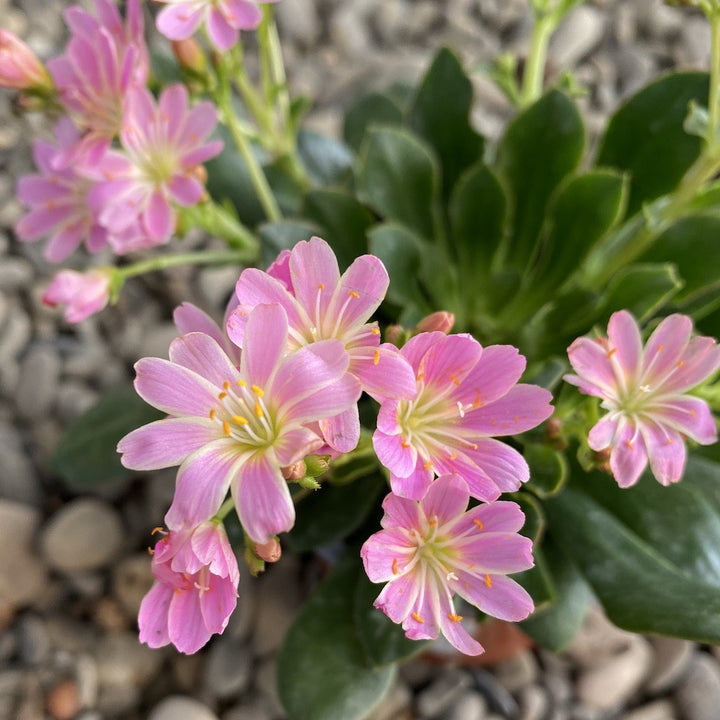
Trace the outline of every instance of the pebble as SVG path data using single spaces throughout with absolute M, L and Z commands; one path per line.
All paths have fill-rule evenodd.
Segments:
M 484 720 L 486 713 L 486 703 L 483 697 L 479 693 L 472 691 L 466 691 L 459 695 L 458 699 L 454 702 L 447 715 L 447 720 Z
M 132 619 L 136 618 L 143 598 L 150 589 L 154 581 L 151 569 L 151 560 L 148 553 L 144 552 L 123 558 L 113 569 L 112 578 L 112 589 L 114 598 L 128 618 Z
M 401 717 L 410 712 L 413 700 L 413 696 L 409 688 L 403 682 L 395 682 L 387 694 L 380 703 L 364 720 L 396 720 Z
M 644 688 L 648 693 L 655 694 L 665 692 L 674 686 L 683 676 L 695 651 L 696 645 L 690 641 L 676 638 L 664 637 L 654 637 L 649 640 L 653 651 L 653 659 Z
M 78 689 L 76 683 L 71 679 L 66 679 L 57 683 L 48 693 L 46 700 L 46 706 L 53 720 L 73 720 L 77 715 L 80 710 L 80 705 Z
M 223 635 L 214 642 L 209 653 L 205 666 L 204 677 L 204 685 L 213 697 L 226 700 L 236 697 L 246 689 L 251 679 L 252 663 L 252 651 L 244 642 L 230 636 Z
M 446 668 L 424 689 L 417 696 L 416 706 L 418 714 L 423 718 L 436 718 L 441 716 L 449 709 L 458 693 L 468 689 L 471 684 L 470 677 L 462 670 L 455 668 Z
M 33 279 L 34 272 L 32 267 L 28 261 L 20 257 L 6 257 L 0 265 L 0 291 L 8 293 L 15 292 L 26 289 Z
M 49 413 L 53 406 L 56 392 L 59 382 L 61 363 L 57 353 L 47 346 L 40 345 L 30 349 L 20 364 L 20 370 L 15 397 L 16 404 L 19 415 L 26 419 L 31 420 L 41 418 Z
M 82 498 L 71 501 L 55 514 L 44 527 L 41 538 L 41 546 L 43 554 L 48 563 L 56 570 L 67 573 L 89 570 L 104 567 L 116 557 L 121 548 L 123 539 L 123 528 L 117 512 L 107 504 L 94 498 Z
M 622 715 L 620 720 L 676 720 L 677 714 L 674 705 L 668 700 L 663 699 L 652 702 Z
M 593 52 L 602 39 L 606 28 L 606 17 L 604 13 L 588 5 L 579 5 L 569 12 L 560 25 L 551 40 L 548 52 L 548 57 L 554 68 L 563 69 L 570 69 L 583 58 Z
M 697 653 L 691 662 L 682 684 L 677 687 L 674 693 L 674 697 L 679 713 L 684 720 L 717 720 L 720 706 L 720 664 L 708 653 Z
M 45 622 L 39 617 L 32 615 L 23 615 L 16 626 L 17 646 L 18 659 L 26 666 L 38 666 L 50 656 L 51 643 Z
M 494 667 L 493 671 L 500 684 L 511 693 L 518 692 L 521 688 L 526 687 L 535 681 L 538 673 L 538 666 L 537 661 L 533 653 L 528 650 L 524 650 L 513 657 L 498 664 Z
M 303 48 L 310 48 L 316 43 L 321 31 L 320 21 L 316 4 L 313 0 L 293 0 L 292 2 L 278 3 L 277 8 L 277 20 L 281 36 L 284 42 L 289 37 Z
M 2 472 L 0 472 L 0 497 L 39 508 L 43 501 L 43 490 L 38 475 L 23 446 L 23 439 L 19 432 L 8 423 L 0 422 L 0 458 L 2 458 Z
M 171 696 L 162 701 L 153 708 L 147 720 L 218 720 L 217 715 L 210 710 L 207 706 L 192 698 L 183 696 Z
M 519 713 L 516 720 L 543 720 L 545 717 L 550 706 L 550 702 L 547 690 L 540 686 L 535 684 L 530 684 L 518 690 Z

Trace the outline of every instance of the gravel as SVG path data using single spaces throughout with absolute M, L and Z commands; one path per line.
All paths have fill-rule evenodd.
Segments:
M 235 283 L 232 270 L 162 272 L 149 281 L 129 283 L 118 305 L 74 328 L 65 325 L 59 312 L 44 308 L 39 301 L 53 271 L 42 259 L 41 246 L 18 243 L 11 228 L 24 211 L 11 192 L 18 176 L 31 170 L 30 142 L 35 132 L 48 130 L 38 118 L 20 118 L 13 113 L 9 93 L 0 94 L 0 522 L 0 720 L 283 720 L 274 675 L 279 644 L 307 592 L 306 566 L 288 554 L 261 579 L 242 577 L 240 605 L 226 632 L 195 657 L 187 657 L 170 650 L 153 651 L 137 643 L 135 617 L 142 596 L 152 581 L 145 547 L 168 505 L 174 484 L 172 471 L 152 473 L 142 483 L 117 483 L 90 499 L 62 485 L 48 463 L 58 434 L 104 390 L 130 379 L 132 363 L 145 354 L 165 355 L 172 334 L 171 309 L 181 299 L 195 300 L 217 313 Z M 720 703 L 720 655 L 691 642 L 633 636 L 615 629 L 594 609 L 580 635 L 561 656 L 533 649 L 492 668 L 439 666 L 420 657 L 402 668 L 394 688 L 370 720 L 676 720 L 716 720 Z M 315 99 L 307 125 L 324 132 L 339 133 L 343 111 L 359 92 L 385 87 L 397 79 L 415 81 L 438 46 L 448 43 L 458 51 L 466 68 L 479 68 L 499 52 L 526 48 L 530 27 L 526 0 L 286 0 L 276 5 L 292 88 Z M 596 0 L 573 9 L 550 46 L 550 73 L 570 65 L 589 91 L 578 100 L 593 134 L 620 102 L 661 70 L 674 66 L 705 67 L 709 56 L 709 32 L 702 20 L 654 0 Z M 21 34 L 42 57 L 55 55 L 64 38 L 61 0 L 0 0 L 2 26 Z M 478 104 L 474 119 L 481 132 L 497 138 L 512 111 L 503 95 L 478 71 L 473 78 Z

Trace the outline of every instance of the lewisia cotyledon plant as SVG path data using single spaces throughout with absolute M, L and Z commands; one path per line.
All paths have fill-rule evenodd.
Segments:
M 63 270 L 57 273 L 43 295 L 42 300 L 44 304 L 53 307 L 60 305 L 65 305 L 64 314 L 67 323 L 78 323 L 95 313 L 103 309 L 109 301 L 111 282 L 111 272 L 107 269 L 100 268 L 81 273 L 70 270 Z
M 383 399 L 373 442 L 379 460 L 391 471 L 392 492 L 413 499 L 421 499 L 436 475 L 459 473 L 467 483 L 472 496 L 484 501 L 494 500 L 503 492 L 515 491 L 529 476 L 529 467 L 519 452 L 493 437 L 513 435 L 537 426 L 552 414 L 551 393 L 537 386 L 517 383 L 525 367 L 525 360 L 514 347 L 497 345 L 484 348 L 468 334 L 445 335 L 442 331 L 418 334 L 405 344 L 400 352 L 413 368 L 418 390 L 412 399 Z
M 374 534 L 364 543 L 361 552 L 366 572 L 373 583 L 387 583 L 374 603 L 396 623 L 401 623 L 407 637 L 415 640 L 436 638 L 441 632 L 455 648 L 469 655 L 482 654 L 483 648 L 464 628 L 452 598 L 456 594 L 488 615 L 511 621 L 523 620 L 533 611 L 533 603 L 528 593 L 506 574 L 525 570 L 533 566 L 531 539 L 517 534 L 526 519 L 517 503 L 502 501 L 479 505 L 467 511 L 469 492 L 465 481 L 458 475 L 442 475 L 430 487 L 419 502 L 389 494 L 383 504 L 382 530 Z
M 334 252 L 324 240 L 315 237 L 310 240 L 297 243 L 292 251 L 284 251 L 267 273 L 252 267 L 243 271 L 236 285 L 236 295 L 240 305 L 228 316 L 227 332 L 237 345 L 244 345 L 245 327 L 250 309 L 259 303 L 278 302 L 286 309 L 289 324 L 288 349 L 292 350 L 331 338 L 341 340 L 348 354 L 350 362 L 348 372 L 365 392 L 377 399 L 384 397 L 413 397 L 416 391 L 414 375 L 410 366 L 393 345 L 381 342 L 378 325 L 367 321 L 383 300 L 389 284 L 388 274 L 380 259 L 370 254 L 357 258 L 341 276 Z M 340 452 L 349 452 L 358 444 L 360 429 L 357 405 L 320 425 L 328 445 Z
M 256 306 L 248 319 L 239 369 L 211 336 L 197 332 L 180 337 L 171 343 L 169 359 L 145 358 L 136 363 L 136 390 L 147 402 L 171 416 L 136 429 L 118 443 L 124 466 L 140 471 L 180 465 L 174 499 L 165 519 L 170 530 L 205 521 L 216 514 L 230 488 L 244 532 L 256 543 L 264 544 L 277 534 L 288 530 L 294 525 L 295 511 L 288 487 L 280 469 L 296 463 L 323 445 L 323 440 L 307 426 L 344 411 L 358 401 L 359 387 L 347 373 L 348 357 L 341 342 L 334 340 L 321 341 L 286 356 L 288 327 L 285 311 L 279 304 Z
M 636 483 L 649 462 L 652 473 L 661 484 L 666 485 L 681 480 L 686 460 L 685 438 L 706 445 L 717 441 L 717 431 L 711 411 L 704 401 L 687 393 L 714 373 L 720 365 L 720 351 L 715 340 L 709 337 L 692 337 L 693 323 L 688 316 L 675 314 L 663 319 L 643 347 L 639 326 L 630 312 L 623 310 L 612 315 L 608 322 L 608 338 L 578 338 L 568 349 L 569 360 L 576 374 L 566 375 L 564 379 L 585 393 L 602 399 L 601 407 L 608 411 L 591 429 L 588 438 L 590 448 L 597 451 L 610 450 L 610 468 L 620 487 L 628 487 Z
M 206 522 L 193 527 L 185 527 L 165 533 L 153 550 L 152 571 L 156 581 L 141 603 L 138 619 L 140 640 L 154 649 L 172 643 L 181 652 L 192 654 L 206 644 L 212 634 L 223 632 L 237 603 L 239 576 L 237 561 L 230 545 L 222 523 Z

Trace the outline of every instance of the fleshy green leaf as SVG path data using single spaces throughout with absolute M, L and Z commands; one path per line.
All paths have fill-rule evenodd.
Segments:
M 367 231 L 373 223 L 372 215 L 360 202 L 350 195 L 335 190 L 314 190 L 306 195 L 302 216 L 316 222 L 323 229 L 322 236 L 333 248 L 341 268 L 346 268 L 359 256 L 367 253 Z
M 57 447 L 52 462 L 53 468 L 72 487 L 85 488 L 120 478 L 132 476 L 134 472 L 123 467 L 116 447 L 121 438 L 131 431 L 145 424 L 163 418 L 164 414 L 149 405 L 137 395 L 132 386 L 107 392 L 96 404 L 70 424 Z
M 443 196 L 447 197 L 463 171 L 482 157 L 484 140 L 472 127 L 469 119 L 473 101 L 473 88 L 458 59 L 448 48 L 442 48 L 437 54 L 422 81 L 412 104 L 409 115 L 409 126 L 433 147 L 440 161 L 442 172 Z
M 394 125 L 401 126 L 403 121 L 403 112 L 399 104 L 388 94 L 374 92 L 363 97 L 348 110 L 345 117 L 343 131 L 343 138 L 348 145 L 358 151 L 361 146 L 369 126 L 376 124 L 380 124 L 388 126 Z
M 514 209 L 512 227 L 505 254 L 506 261 L 515 267 L 524 268 L 534 255 L 550 197 L 561 181 L 577 167 L 583 152 L 585 136 L 582 120 L 573 101 L 558 90 L 552 90 L 516 117 L 507 129 L 499 145 L 497 167 L 506 180 L 510 193 L 510 204 Z
M 527 487 L 537 494 L 541 499 L 555 494 L 561 490 L 567 478 L 568 468 L 564 454 L 546 445 L 536 444 L 525 445 L 523 454 L 530 468 L 530 481 Z
M 672 191 L 686 171 L 699 155 L 702 142 L 700 138 L 686 133 L 683 126 L 691 101 L 707 106 L 709 80 L 707 74 L 696 72 L 672 73 L 650 84 L 627 101 L 610 120 L 598 156 L 597 164 L 629 171 L 631 178 L 628 212 L 632 214 L 638 211 L 644 203 Z
M 370 129 L 361 153 L 358 183 L 359 196 L 386 219 L 399 222 L 428 240 L 433 238 L 438 188 L 439 183 L 437 163 L 430 150 L 418 138 L 408 131 L 387 127 Z
M 334 185 L 340 183 L 349 178 L 352 169 L 353 155 L 349 147 L 342 142 L 330 137 L 306 130 L 301 130 L 298 135 L 298 152 L 308 173 L 312 180 L 321 185 Z
M 720 508 L 716 498 L 708 493 L 708 483 L 712 489 L 720 483 L 720 466 L 709 461 L 690 457 L 683 481 L 671 487 L 662 487 L 646 473 L 636 487 L 620 490 L 611 477 L 598 473 L 587 474 L 564 490 L 544 503 L 550 533 L 568 554 L 591 586 L 612 622 L 629 631 L 677 636 L 708 643 L 720 643 Z
M 352 609 L 354 603 L 360 559 L 356 554 L 347 553 L 324 580 L 299 614 L 286 636 L 278 658 L 278 683 L 280 698 L 291 720 L 358 720 L 366 716 L 382 699 L 395 677 L 395 666 L 373 667 L 368 662 L 357 634 Z

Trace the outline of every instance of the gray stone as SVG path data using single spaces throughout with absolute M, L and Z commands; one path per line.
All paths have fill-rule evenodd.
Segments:
M 273 717 L 267 704 L 260 698 L 253 698 L 228 710 L 221 715 L 221 720 L 273 720 Z
M 636 636 L 633 634 L 618 628 L 609 621 L 599 607 L 594 606 L 588 612 L 580 632 L 575 636 L 570 644 L 566 649 L 566 653 L 569 658 L 584 668 L 591 667 L 604 664 L 609 657 L 621 652 L 633 642 Z
M 535 684 L 531 684 L 519 690 L 518 699 L 520 710 L 516 720 L 543 720 L 547 714 L 550 704 L 550 702 L 547 690 Z
M 0 362 L 4 363 L 10 360 L 16 360 L 21 350 L 25 347 L 31 336 L 32 331 L 30 321 L 26 313 L 18 302 L 13 301 L 9 303 L 8 314 L 4 327 L 0 330 Z
M 113 595 L 128 618 L 136 618 L 142 600 L 153 584 L 153 578 L 151 568 L 151 559 L 148 553 L 139 553 L 122 559 L 113 569 L 112 580 Z
M 27 419 L 36 419 L 45 416 L 53 407 L 60 374 L 61 362 L 56 352 L 48 346 L 40 345 L 30 349 L 20 364 L 20 371 L 15 396 L 15 400 L 18 412 L 21 416 Z
M 606 656 L 604 663 L 582 671 L 577 680 L 577 696 L 587 706 L 605 711 L 621 707 L 640 687 L 648 674 L 652 660 L 652 652 L 647 641 L 639 636 L 633 636 L 631 641 L 617 654 Z
M 662 699 L 649 703 L 624 714 L 621 716 L 620 720 L 677 720 L 677 715 L 674 706 L 669 700 Z
M 363 720 L 393 720 L 410 712 L 413 698 L 411 692 L 407 686 L 401 682 L 396 682 L 391 688 L 388 693 L 381 701 L 379 705 Z
M 66 425 L 75 419 L 95 405 L 98 399 L 98 394 L 84 383 L 77 381 L 70 380 L 61 384 L 57 389 L 56 406 L 56 412 L 58 419 Z
M 31 545 L 40 521 L 40 514 L 30 506 L 7 500 L 0 500 L 0 566 L 0 605 L 7 604 L 13 607 L 19 607 L 31 603 L 44 593 L 46 581 L 46 567 L 31 551 Z
M 18 656 L 21 662 L 26 665 L 39 665 L 48 658 L 51 647 L 50 639 L 45 622 L 39 617 L 32 615 L 26 615 L 20 618 L 16 628 Z
M 683 683 L 676 688 L 674 696 L 679 713 L 684 720 L 717 720 L 720 703 L 720 667 L 715 659 L 711 655 L 704 653 L 698 653 L 691 662 L 684 679 Z
M 284 43 L 290 39 L 302 47 L 309 48 L 315 44 L 321 31 L 320 20 L 316 7 L 316 3 L 311 0 L 293 0 L 292 2 L 278 3 L 277 8 L 277 20 L 283 42 Z
M 212 646 L 205 665 L 204 678 L 204 685 L 212 696 L 222 700 L 226 700 L 236 697 L 246 689 L 251 679 L 252 657 L 250 650 L 244 642 L 230 636 L 222 636 L 216 640 Z
M 275 655 L 262 659 L 256 667 L 255 682 L 256 687 L 273 717 L 286 715 L 284 709 L 279 697 L 277 683 L 277 660 Z
M 5 257 L 0 265 L 0 290 L 6 292 L 15 292 L 25 290 L 32 280 L 34 275 L 32 267 L 28 261 L 20 257 Z
M 165 699 L 155 706 L 148 717 L 148 720 L 218 720 L 217 715 L 213 712 L 204 704 L 192 698 L 178 695 L 169 697 Z
M 2 470 L 0 474 L 0 497 L 37 507 L 41 506 L 43 499 L 43 490 L 35 469 L 23 447 L 23 441 L 21 435 L 8 423 L 0 422 L 0 466 Z
M 571 68 L 579 61 L 591 53 L 601 41 L 605 32 L 606 24 L 606 17 L 602 12 L 588 5 L 580 5 L 573 9 L 562 21 L 551 41 L 548 54 L 549 59 L 557 70 L 566 70 Z
M 447 715 L 447 720 L 484 720 L 486 713 L 486 703 L 482 695 L 474 691 L 466 691 L 461 693 L 455 702 L 454 702 Z
M 536 659 L 533 653 L 528 649 L 517 654 L 509 659 L 497 664 L 494 668 L 494 673 L 501 685 L 512 693 L 514 693 L 534 682 L 538 673 L 538 667 Z
M 435 680 L 418 694 L 416 704 L 418 714 L 423 718 L 436 718 L 444 715 L 448 710 L 459 693 L 468 689 L 471 683 L 469 677 L 464 671 L 454 668 L 448 668 L 441 671 Z
M 41 541 L 41 546 L 44 557 L 54 569 L 67 573 L 94 569 L 104 567 L 116 557 L 122 546 L 123 536 L 123 528 L 117 512 L 107 504 L 99 500 L 91 498 L 81 498 L 68 503 L 52 517 L 43 530 Z
M 653 652 L 653 661 L 644 688 L 648 692 L 654 694 L 665 692 L 674 686 L 679 680 L 687 669 L 695 650 L 695 644 L 690 641 L 677 638 L 663 637 L 655 637 L 649 639 Z

